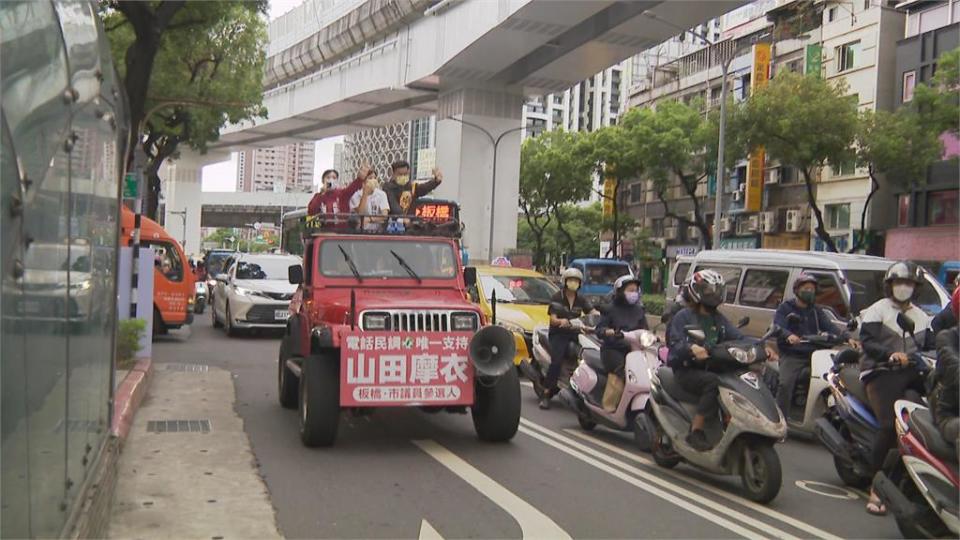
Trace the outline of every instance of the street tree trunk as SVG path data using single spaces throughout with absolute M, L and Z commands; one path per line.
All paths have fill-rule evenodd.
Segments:
M 825 226 L 822 212 L 817 203 L 814 188 L 814 183 L 811 172 L 808 168 L 800 168 L 804 177 L 806 187 L 808 202 L 814 213 L 817 223 L 815 229 L 817 236 L 827 247 L 830 252 L 838 252 L 836 245 L 826 229 Z
M 867 234 L 865 222 L 870 203 L 875 194 L 879 191 L 880 186 L 876 176 L 876 171 L 872 163 L 868 168 L 868 173 L 871 180 L 871 190 L 866 199 L 861 213 L 860 226 L 860 238 L 856 239 L 848 253 L 855 253 L 862 248 L 866 248 L 867 242 L 866 243 Z

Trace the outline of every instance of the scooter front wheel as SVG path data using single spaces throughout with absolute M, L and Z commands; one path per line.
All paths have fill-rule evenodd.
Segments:
M 682 458 L 674 452 L 669 446 L 667 438 L 662 429 L 655 419 L 651 417 L 654 425 L 654 431 L 651 435 L 651 453 L 657 465 L 664 468 L 671 469 L 675 467 L 681 462 Z
M 740 473 L 743 490 L 746 497 L 754 502 L 763 503 L 769 502 L 775 498 L 779 492 L 782 482 L 782 468 L 777 452 L 769 442 L 744 444 L 742 448 L 742 457 Z
M 581 428 L 586 431 L 591 431 L 598 425 L 592 421 L 586 413 L 582 412 L 578 412 L 577 416 L 578 422 Z

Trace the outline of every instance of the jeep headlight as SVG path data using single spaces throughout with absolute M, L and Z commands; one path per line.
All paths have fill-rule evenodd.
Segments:
M 373 313 L 366 313 L 363 315 L 362 326 L 363 330 L 382 331 L 389 330 L 390 322 L 389 314 L 375 312 Z
M 478 318 L 476 314 L 467 312 L 461 312 L 459 313 L 455 313 L 451 315 L 451 326 L 453 331 L 469 331 L 476 330 L 478 326 Z

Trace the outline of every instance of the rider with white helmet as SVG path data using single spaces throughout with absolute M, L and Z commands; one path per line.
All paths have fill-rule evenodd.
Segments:
M 550 318 L 549 339 L 551 359 L 551 363 L 543 384 L 544 392 L 539 404 L 541 409 L 548 409 L 550 405 L 550 399 L 559 392 L 557 381 L 571 344 L 578 336 L 579 330 L 571 325 L 572 320 L 595 311 L 593 305 L 582 296 L 578 292 L 583 282 L 583 274 L 575 268 L 568 268 L 562 272 L 561 277 L 563 289 L 554 295 L 551 299 L 548 312 Z

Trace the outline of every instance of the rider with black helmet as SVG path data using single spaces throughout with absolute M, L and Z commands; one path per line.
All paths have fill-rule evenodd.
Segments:
M 884 280 L 885 297 L 877 301 L 861 313 L 862 320 L 860 333 L 864 354 L 861 359 L 860 374 L 872 410 L 880 426 L 873 448 L 872 460 L 875 470 L 880 469 L 888 452 L 896 442 L 894 404 L 911 390 L 924 394 L 924 381 L 920 372 L 911 361 L 911 356 L 920 350 L 928 350 L 934 348 L 934 337 L 930 329 L 930 317 L 912 302 L 916 291 L 922 285 L 923 280 L 920 268 L 912 262 L 900 261 L 890 266 Z M 872 491 L 866 510 L 874 514 L 883 514 L 886 510 Z M 911 320 L 914 326 L 914 338 L 907 334 L 898 324 L 897 317 L 902 314 Z
M 691 431 L 686 438 L 687 444 L 699 451 L 709 450 L 710 445 L 703 432 L 707 419 L 717 418 L 719 414 L 719 375 L 705 370 L 705 363 L 709 356 L 709 350 L 716 344 L 731 340 L 743 339 L 743 334 L 716 309 L 723 303 L 727 285 L 722 275 L 712 270 L 701 270 L 692 275 L 686 291 L 688 306 L 676 314 L 671 320 L 669 330 L 669 355 L 668 362 L 675 374 L 676 381 L 683 390 L 700 396 L 697 406 L 697 412 L 691 423 Z M 691 343 L 686 330 L 691 326 L 701 329 L 706 337 L 704 344 Z
M 822 306 L 815 304 L 818 280 L 811 274 L 802 271 L 796 278 L 793 285 L 794 298 L 784 301 L 778 308 L 774 317 L 774 323 L 785 331 L 778 337 L 778 348 L 780 353 L 779 372 L 779 388 L 777 394 L 777 402 L 785 416 L 789 416 L 791 399 L 798 378 L 803 368 L 809 366 L 811 356 L 816 349 L 813 344 L 801 343 L 803 335 L 819 335 L 825 333 L 835 335 L 844 340 L 848 340 L 851 346 L 858 347 L 845 328 L 831 322 L 835 320 Z
M 605 370 L 608 374 L 607 383 L 603 396 L 603 406 L 608 410 L 615 410 L 620 398 L 623 387 L 624 368 L 626 355 L 630 350 L 630 346 L 624 341 L 622 333 L 640 329 L 648 329 L 645 311 L 641 303 L 640 280 L 630 275 L 624 275 L 617 279 L 614 284 L 615 292 L 612 303 L 605 311 L 596 327 L 596 334 L 602 340 L 601 349 L 601 357 Z

